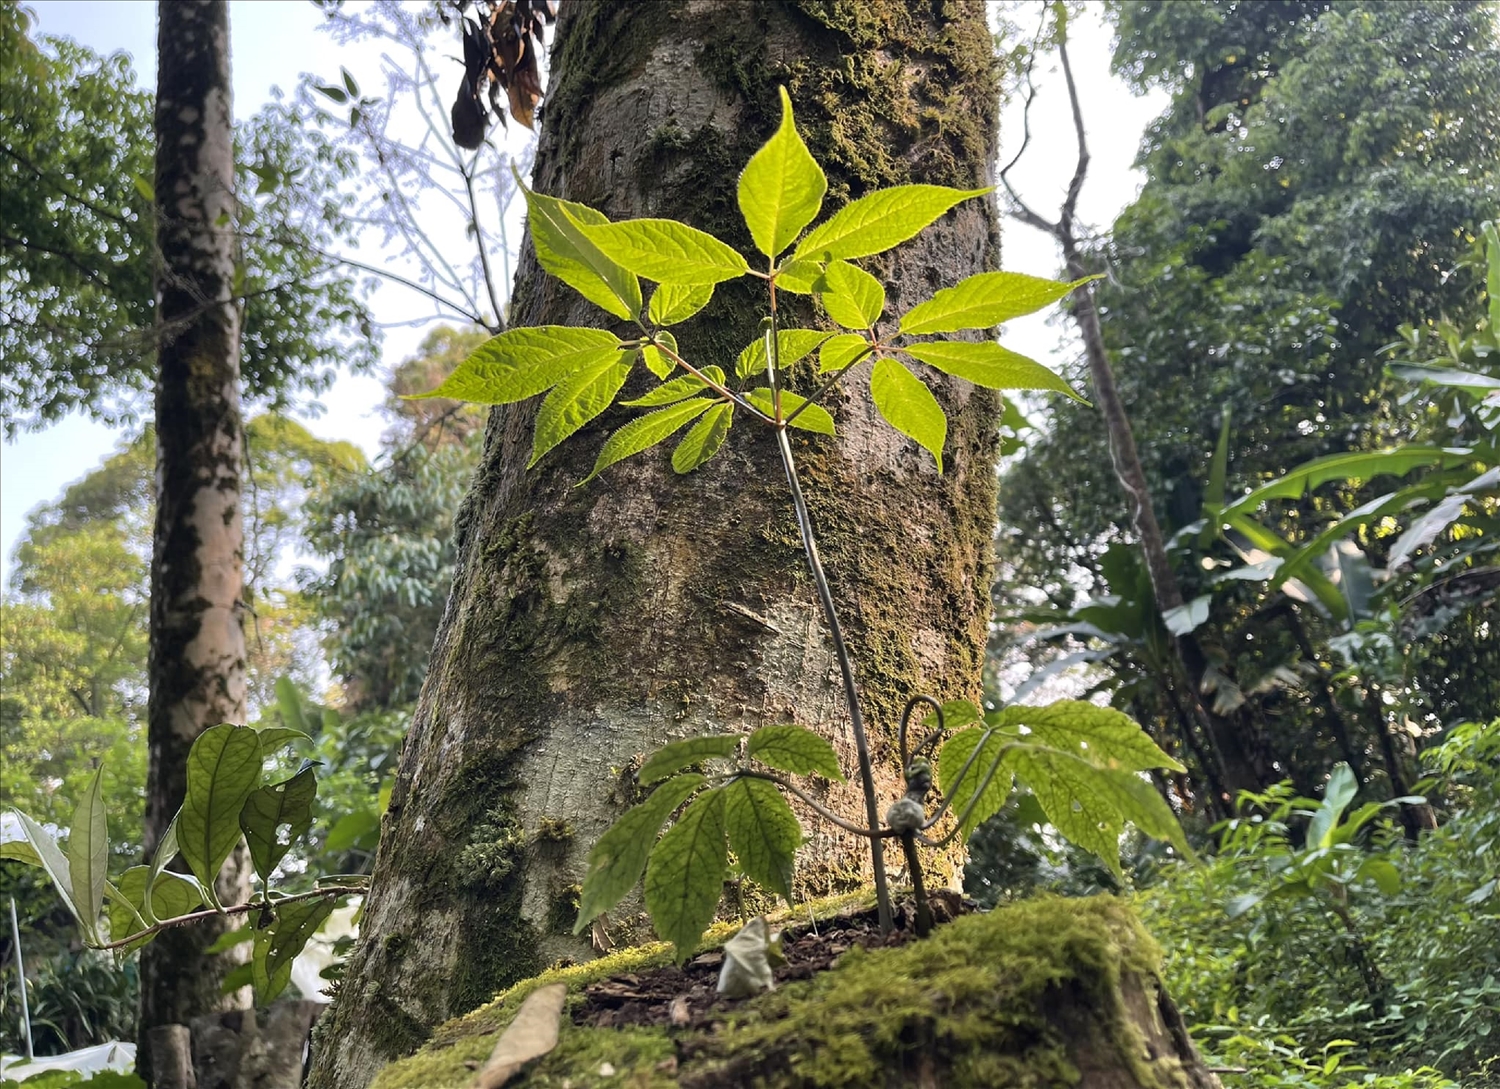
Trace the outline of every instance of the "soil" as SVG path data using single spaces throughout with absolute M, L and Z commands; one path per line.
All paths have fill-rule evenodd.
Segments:
M 583 1001 L 573 1006 L 572 1019 L 576 1025 L 595 1027 L 670 1026 L 690 1029 L 711 1026 L 749 999 L 732 999 L 719 995 L 716 989 L 724 955 L 717 949 L 690 959 L 686 964 L 610 977 L 585 987 Z M 833 966 L 844 953 L 855 946 L 870 949 L 899 946 L 915 938 L 913 905 L 909 900 L 895 904 L 893 931 L 882 936 L 874 909 L 817 924 L 789 922 L 782 930 L 782 945 L 786 963 L 774 969 L 775 985 L 806 979 Z M 949 890 L 937 890 L 930 895 L 934 920 L 938 925 L 976 909 L 974 904 Z

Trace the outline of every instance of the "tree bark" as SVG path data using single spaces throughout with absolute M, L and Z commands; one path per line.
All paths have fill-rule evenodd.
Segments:
M 852 772 L 853 748 L 835 661 L 801 553 L 785 480 L 770 433 L 740 424 L 719 456 L 691 477 L 674 477 L 661 451 L 634 458 L 580 489 L 604 432 L 625 417 L 609 414 L 526 472 L 534 403 L 492 412 L 483 460 L 459 520 L 456 578 L 385 820 L 362 934 L 333 1008 L 319 1027 L 312 1086 L 362 1087 L 383 1063 L 414 1050 L 434 1026 L 557 958 L 591 955 L 570 932 L 588 848 L 634 797 L 640 757 L 673 738 L 795 721 L 828 735 Z M 830 177 L 825 212 L 874 188 L 914 181 L 970 187 L 988 184 L 995 148 L 996 71 L 982 4 L 689 3 L 570 3 L 561 11 L 534 179 L 536 190 L 597 206 L 614 220 L 645 215 L 678 218 L 753 253 L 734 198 L 737 174 L 779 121 L 776 85 L 788 86 L 803 133 Z M 901 705 L 912 692 L 977 699 L 989 608 L 998 397 L 954 382 L 936 389 L 951 418 L 944 472 L 874 414 L 863 370 L 832 403 L 839 439 L 793 439 L 821 550 L 855 659 L 884 805 L 901 791 L 892 735 Z M 893 315 L 970 274 L 998 266 L 994 208 L 974 200 L 874 267 L 886 282 Z M 758 334 L 763 298 L 742 283 L 721 286 L 710 309 L 676 331 L 685 357 L 727 367 Z M 868 880 L 868 844 L 809 818 L 798 883 L 803 892 L 841 891 Z M 514 324 L 602 324 L 604 316 L 540 272 L 527 245 L 513 298 Z M 849 787 L 828 790 L 828 805 L 862 821 L 861 798 Z M 621 910 L 610 923 L 618 938 L 640 933 L 639 921 Z M 784 327 L 815 322 L 811 309 L 783 316 Z
M 152 851 L 184 799 L 188 750 L 201 731 L 223 722 L 244 723 L 246 716 L 245 644 L 240 613 L 244 540 L 240 509 L 242 423 L 239 399 L 240 316 L 231 291 L 237 259 L 233 232 L 234 194 L 227 1 L 193 0 L 159 4 L 155 190 L 157 198 L 159 376 L 156 389 L 157 503 L 151 578 L 146 849 Z M 222 980 L 239 958 L 232 954 L 205 956 L 204 951 L 230 924 L 167 929 L 143 951 L 138 1065 L 148 1084 L 153 1084 L 152 1029 L 248 1002 L 248 994 L 220 995 Z M 226 903 L 240 902 L 249 892 L 248 866 L 238 851 L 220 876 L 219 893 Z

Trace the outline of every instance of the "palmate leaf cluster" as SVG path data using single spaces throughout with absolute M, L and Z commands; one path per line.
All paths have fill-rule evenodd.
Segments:
M 280 897 L 270 889 L 279 863 L 312 826 L 316 791 L 313 767 L 305 766 L 285 779 L 267 783 L 266 762 L 288 746 L 311 741 L 305 732 L 279 725 L 256 728 L 226 724 L 209 728 L 195 741 L 189 753 L 184 803 L 162 836 L 148 864 L 136 865 L 110 877 L 110 843 L 100 767 L 73 811 L 64 847 L 50 830 L 21 811 L 12 809 L 25 838 L 0 843 L 0 857 L 40 867 L 78 925 L 85 946 L 129 952 L 149 942 L 165 923 L 201 912 L 246 912 L 246 906 L 221 904 L 214 883 L 229 856 L 243 839 L 262 888 L 251 927 L 226 933 L 220 945 L 249 939 L 253 952 L 245 971 L 230 977 L 229 985 L 253 984 L 260 1002 L 270 1002 L 289 982 L 293 960 L 335 908 L 339 893 L 331 889 Z M 166 868 L 179 857 L 187 872 Z

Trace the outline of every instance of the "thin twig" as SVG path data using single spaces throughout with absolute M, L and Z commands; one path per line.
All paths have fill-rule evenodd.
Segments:
M 274 909 L 283 904 L 323 897 L 335 897 L 350 894 L 361 894 L 369 891 L 367 885 L 320 888 L 311 892 L 287 896 L 272 902 L 256 901 L 217 910 L 208 909 L 160 921 L 143 930 L 120 939 L 95 947 L 102 951 L 116 949 L 153 936 L 163 930 L 187 925 L 210 918 L 244 914 L 266 908 Z

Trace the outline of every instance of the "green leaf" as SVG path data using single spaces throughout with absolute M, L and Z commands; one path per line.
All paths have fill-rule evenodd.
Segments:
M 1137 803 L 1133 790 L 1121 784 L 1121 778 L 1134 773 L 1103 769 L 1069 753 L 1039 746 L 1020 746 L 1014 752 L 1014 767 L 1038 800 L 1052 825 L 1070 842 L 1096 855 L 1117 877 L 1121 875 L 1119 860 L 1119 839 L 1124 823 L 1123 812 Z
M 14 813 L 19 821 L 24 836 L 39 864 L 47 873 L 68 911 L 82 924 L 82 917 L 75 904 L 73 887 L 71 883 L 69 862 L 51 835 L 34 820 L 19 810 L 13 808 L 9 811 Z M 93 937 L 86 932 L 85 938 Z
M 1146 836 L 1170 843 L 1184 859 L 1193 860 L 1195 855 L 1174 812 L 1152 783 L 1136 774 L 1121 772 L 1116 777 L 1116 783 L 1122 791 L 1130 796 L 1131 802 L 1122 808 L 1122 816 Z
M 1314 814 L 1308 828 L 1306 841 L 1309 846 L 1315 848 L 1326 848 L 1333 842 L 1335 829 L 1343 812 L 1354 798 L 1358 790 L 1357 779 L 1347 763 L 1339 763 L 1334 767 L 1325 791 L 1324 799 Z
M 652 295 L 648 311 L 648 319 L 655 326 L 668 326 L 677 324 L 692 316 L 705 307 L 711 299 L 714 291 L 713 285 L 689 285 L 669 282 L 660 284 Z
M 767 780 L 754 778 L 738 778 L 723 787 L 725 824 L 729 843 L 746 875 L 791 903 L 795 852 L 802 842 L 803 832 L 798 820 L 776 786 Z
M 729 431 L 732 424 L 734 404 L 730 402 L 718 402 L 700 418 L 678 444 L 672 456 L 672 465 L 675 472 L 685 474 L 698 468 L 717 453 Z
M 599 915 L 613 908 L 632 888 L 644 872 L 649 854 L 663 823 L 692 793 L 707 782 L 703 775 L 685 774 L 670 779 L 657 788 L 645 801 L 631 808 L 607 829 L 589 852 L 587 873 L 583 882 L 578 918 L 573 933 L 581 933 Z
M 246 799 L 239 816 L 239 824 L 245 835 L 256 872 L 264 883 L 269 884 L 272 872 L 296 840 L 307 834 L 311 826 L 317 785 L 311 767 L 283 782 L 258 788 Z M 288 829 L 286 840 L 282 843 L 279 831 L 285 825 Z
M 178 822 L 181 815 L 180 810 L 174 816 L 159 840 L 152 858 L 150 869 L 150 887 L 154 889 L 158 877 L 178 854 L 177 832 Z M 142 907 L 149 922 L 155 922 L 157 917 L 154 913 L 153 901 L 149 898 Z
M 179 917 L 199 909 L 204 902 L 203 892 L 196 880 L 190 876 L 169 871 L 161 871 L 153 878 L 152 893 L 153 913 L 148 917 L 145 902 L 145 892 L 151 868 L 141 865 L 125 870 L 114 883 L 118 899 L 113 898 L 109 910 L 109 937 L 111 942 L 120 940 L 143 929 L 159 920 Z M 151 939 L 143 939 L 121 949 L 122 955 L 147 943 Z
M 656 932 L 674 945 L 678 963 L 686 959 L 712 921 L 720 898 L 727 857 L 724 791 L 716 789 L 699 794 L 656 845 L 649 857 L 645 881 L 646 905 Z
M 941 290 L 902 317 L 898 331 L 908 335 L 950 332 L 967 329 L 987 329 L 1014 318 L 1035 312 L 1059 300 L 1078 287 L 1098 277 L 1089 276 L 1070 282 L 1060 282 L 1007 272 L 984 272 L 969 277 L 952 287 Z
M 952 810 L 956 818 L 962 818 L 961 835 L 966 837 L 979 825 L 1003 808 L 1011 792 L 1014 762 L 1013 753 L 1005 753 L 1003 747 L 1016 741 L 1014 733 L 982 727 L 972 727 L 961 731 L 942 745 L 937 757 L 938 777 L 945 797 L 952 800 Z M 961 780 L 959 776 L 977 749 L 978 753 Z M 985 782 L 992 766 L 997 766 L 993 775 Z M 974 807 L 965 815 L 971 803 Z
M 789 425 L 793 428 L 829 435 L 835 435 L 835 425 L 832 417 L 821 405 L 813 404 L 802 410 Z M 770 388 L 761 387 L 744 393 L 745 399 L 769 416 L 775 417 L 775 403 Z M 788 417 L 807 400 L 799 395 L 783 389 L 781 395 L 782 418 Z
M 1465 452 L 1430 446 L 1407 445 L 1385 450 L 1335 454 L 1309 461 L 1279 478 L 1257 488 L 1224 509 L 1219 516 L 1226 521 L 1238 515 L 1252 513 L 1263 503 L 1273 499 L 1298 499 L 1327 481 L 1367 480 L 1380 475 L 1402 476 L 1416 468 L 1431 466 L 1451 467 L 1466 463 L 1473 456 Z
M 255 731 L 248 727 L 225 724 L 206 729 L 194 742 L 188 756 L 186 796 L 177 820 L 177 840 L 181 855 L 201 884 L 211 892 L 221 867 L 240 837 L 239 814 L 249 796 L 258 786 L 262 771 L 260 741 Z
M 679 351 L 674 335 L 669 332 L 663 331 L 657 334 L 660 339 L 660 347 L 656 343 L 643 345 L 641 351 L 642 359 L 649 370 L 660 380 L 666 380 L 677 366 L 675 360 L 666 354 L 668 350 L 675 354 Z
M 552 390 L 545 399 L 537 415 L 532 455 L 527 468 L 533 466 L 548 452 L 607 409 L 629 376 L 630 366 L 628 359 L 615 352 L 597 359 L 569 376 Z
M 582 483 L 587 483 L 608 467 L 665 440 L 703 413 L 715 403 L 709 398 L 698 397 L 689 399 L 649 413 L 628 422 L 612 434 L 601 449 L 592 470 Z
M 610 314 L 628 321 L 636 321 L 642 306 L 642 292 L 637 278 L 601 252 L 584 234 L 584 228 L 609 223 L 602 213 L 584 205 L 538 194 L 528 189 L 515 175 L 527 204 L 527 224 L 538 261 L 546 271 Z
M 743 736 L 738 734 L 692 737 L 665 745 L 650 757 L 638 772 L 637 779 L 642 785 L 656 782 L 687 766 L 712 758 L 727 758 L 734 755 Z
M 362 808 L 346 814 L 338 819 L 329 830 L 324 842 L 324 850 L 335 854 L 354 849 L 373 850 L 376 845 L 381 816 L 372 808 Z
M 822 275 L 822 265 L 817 261 L 809 259 L 786 261 L 777 270 L 775 281 L 778 290 L 798 294 L 811 294 L 817 281 Z
M 936 341 L 906 346 L 900 350 L 906 354 L 943 372 L 987 388 L 1001 390 L 1020 389 L 1062 392 L 1074 400 L 1086 403 L 1062 378 L 1040 363 L 993 342 L 974 343 L 953 341 Z
M 817 774 L 838 782 L 845 781 L 837 756 L 829 742 L 809 729 L 793 724 L 777 724 L 759 728 L 751 734 L 747 744 L 747 754 L 768 766 L 799 775 Z
M 1369 858 L 1362 863 L 1356 872 L 1356 879 L 1368 879 L 1375 883 L 1383 895 L 1392 896 L 1400 892 L 1402 883 L 1400 874 L 1394 864 L 1387 860 L 1379 858 Z
M 101 787 L 103 767 L 97 769 L 84 794 L 75 807 L 68 836 L 68 861 L 69 879 L 82 928 L 86 934 L 97 934 L 100 913 L 103 903 L 109 856 L 107 825 Z
M 1488 317 L 1491 337 L 1500 337 L 1500 222 L 1489 220 L 1480 226 L 1486 240 L 1487 258 L 1487 269 L 1486 280 L 1488 299 Z
M 774 260 L 817 215 L 827 188 L 826 178 L 795 128 L 792 106 L 786 90 L 780 89 L 782 120 L 776 133 L 751 159 L 739 178 L 738 203 L 753 240 L 762 253 Z
M 304 716 L 299 692 L 294 682 L 289 677 L 283 676 L 276 680 L 274 688 L 278 709 L 284 727 L 308 735 L 312 732 Z
M 17 861 L 27 865 L 45 868 L 40 856 L 27 840 L 17 840 L 0 842 L 0 860 Z
M 255 728 L 260 741 L 263 754 L 269 755 L 290 744 L 312 741 L 309 735 L 297 729 L 274 725 Z
M 688 374 L 665 383 L 656 389 L 638 398 L 621 402 L 624 406 L 635 407 L 657 407 L 678 402 L 700 393 L 708 388 L 705 382 L 696 375 Z M 718 366 L 710 365 L 700 369 L 703 375 L 723 385 L 726 379 L 723 372 Z
M 785 370 L 802 359 L 829 339 L 832 334 L 814 330 L 792 329 L 778 330 L 777 340 L 779 365 Z M 736 374 L 741 378 L 748 378 L 767 370 L 767 337 L 759 336 L 740 353 L 736 367 Z
M 1225 506 L 1227 471 L 1231 434 L 1231 410 L 1227 404 L 1222 407 L 1220 434 L 1210 466 L 1209 480 L 1205 490 L 1202 505 L 1204 527 L 1199 536 L 1199 548 L 1206 553 L 1221 531 L 1219 511 Z
M 336 907 L 333 896 L 310 899 L 272 905 L 276 918 L 269 926 L 256 929 L 251 957 L 252 977 L 258 1004 L 267 1005 L 284 989 L 289 981 L 294 960 Z
M 1067 752 L 1102 767 L 1135 771 L 1164 768 L 1180 772 L 1187 770 L 1157 746 L 1135 720 L 1121 711 L 1083 701 L 1060 700 L 1042 707 L 1013 705 L 987 715 L 987 721 L 998 727 L 1009 728 L 1024 725 L 1031 732 L 1028 741 Z
M 888 358 L 880 358 L 875 363 L 870 382 L 872 398 L 881 415 L 894 427 L 934 455 L 940 474 L 942 470 L 942 450 L 945 442 L 947 423 L 943 411 L 927 386 L 896 361 Z
M 961 201 L 986 194 L 991 188 L 963 190 L 931 185 L 905 185 L 876 191 L 849 204 L 809 233 L 796 248 L 793 258 L 848 259 L 880 253 L 913 237 Z
M 870 348 L 869 342 L 864 335 L 852 333 L 834 335 L 825 341 L 821 348 L 819 356 L 819 373 L 826 373 L 842 369 L 863 356 L 869 354 Z
M 830 318 L 838 324 L 850 329 L 867 329 L 873 326 L 883 312 L 885 303 L 885 290 L 878 279 L 864 270 L 845 261 L 837 260 L 830 262 L 820 282 L 820 298 Z
M 711 235 L 673 220 L 646 218 L 581 227 L 583 233 L 604 255 L 633 273 L 661 283 L 709 286 L 744 275 L 750 267 L 738 252 Z
M 984 723 L 983 715 L 979 708 L 969 700 L 952 700 L 943 702 L 943 726 L 948 730 L 959 729 L 977 723 Z M 938 724 L 937 713 L 929 713 L 923 721 L 923 725 L 930 729 L 936 728 Z
M 507 330 L 479 346 L 437 389 L 403 399 L 445 398 L 489 405 L 514 403 L 546 391 L 578 373 L 621 361 L 625 349 L 618 337 L 608 331 L 562 326 L 544 326 Z

